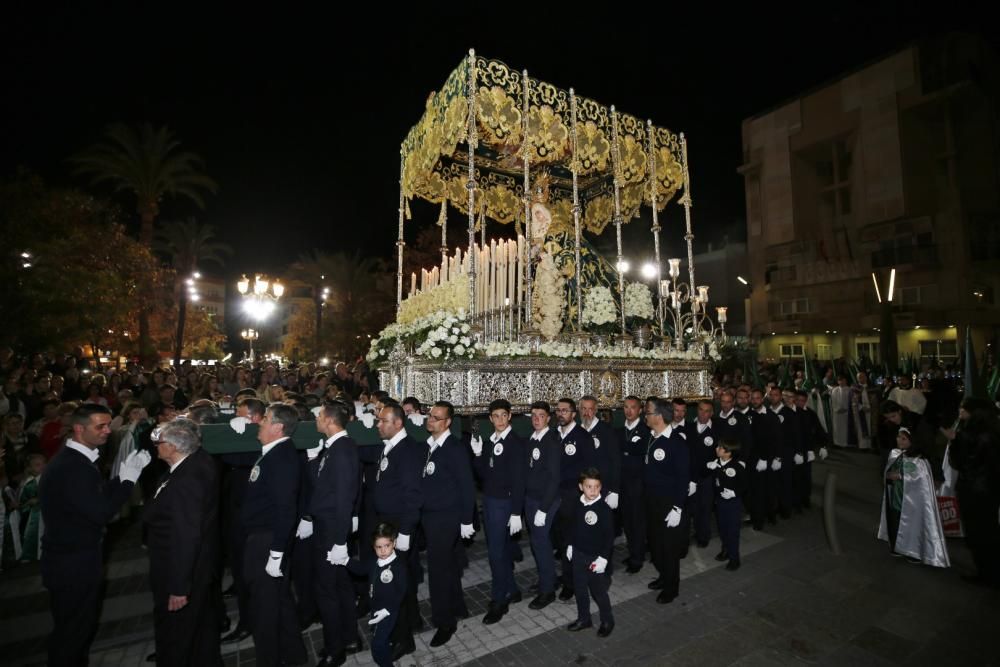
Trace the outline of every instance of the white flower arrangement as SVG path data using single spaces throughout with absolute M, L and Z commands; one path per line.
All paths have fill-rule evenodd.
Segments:
M 386 360 L 398 340 L 415 346 L 414 353 L 430 359 L 443 360 L 455 358 L 473 358 L 481 348 L 469 334 L 471 330 L 466 312 L 462 307 L 454 311 L 439 310 L 407 323 L 397 322 L 389 325 L 380 332 L 379 336 L 372 340 L 367 358 L 369 362 L 377 363 Z
M 607 329 L 609 325 L 613 325 L 617 319 L 617 312 L 611 291 L 607 286 L 597 285 L 587 290 L 585 294 L 582 322 L 588 329 L 601 332 L 602 329 Z
M 644 284 L 637 282 L 631 282 L 626 286 L 624 304 L 625 315 L 626 319 L 631 321 L 633 325 L 651 322 L 654 318 L 654 308 L 650 289 Z
M 546 340 L 551 341 L 557 337 L 563 326 L 563 313 L 565 306 L 563 295 L 564 293 L 565 281 L 556 267 L 552 256 L 548 253 L 542 253 L 535 275 L 532 320 L 534 326 L 543 336 Z

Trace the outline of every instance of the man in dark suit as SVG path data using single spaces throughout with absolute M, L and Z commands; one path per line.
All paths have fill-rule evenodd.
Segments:
M 359 491 L 360 467 L 357 443 L 347 435 L 346 427 L 354 410 L 339 400 L 325 403 L 317 415 L 316 428 L 325 438 L 315 460 L 313 488 L 307 514 L 303 521 L 311 524 L 312 561 L 317 603 L 323 626 L 325 655 L 318 664 L 323 667 L 330 667 L 344 664 L 348 653 L 356 653 L 363 648 L 356 624 L 353 585 L 346 566 L 349 559 L 348 540 L 352 531 L 352 519 Z M 300 521 L 300 533 L 304 526 Z
M 685 431 L 689 448 L 691 477 L 687 507 L 688 513 L 694 526 L 696 543 L 699 548 L 707 547 L 711 537 L 711 519 L 714 499 L 716 494 L 712 472 L 707 466 L 710 461 L 714 461 L 718 458 L 715 452 L 716 444 L 720 442 L 717 425 L 717 421 L 714 417 L 714 404 L 708 400 L 699 401 L 696 421 L 687 424 Z M 689 494 L 693 488 L 694 494 Z
M 201 448 L 199 426 L 192 421 L 180 417 L 155 431 L 153 441 L 159 458 L 170 467 L 146 508 L 143 519 L 147 527 L 151 585 L 153 593 L 157 665 L 216 665 L 220 662 L 218 569 L 219 551 L 219 492 L 216 465 L 211 456 Z
M 122 465 L 118 477 L 106 483 L 97 467 L 98 448 L 106 442 L 110 432 L 111 413 L 106 407 L 86 403 L 72 413 L 72 437 L 47 466 L 40 483 L 39 496 L 45 530 L 42 540 L 41 568 L 43 584 L 50 592 L 54 624 L 49 646 L 49 665 L 86 665 L 90 646 L 98 624 L 103 573 L 102 546 L 105 527 L 130 497 L 137 479 L 151 458 L 148 452 L 132 452 Z
M 416 649 L 412 633 L 421 623 L 416 594 L 417 586 L 422 574 L 417 552 L 416 536 L 422 504 L 421 475 L 429 452 L 426 443 L 418 443 L 408 436 L 404 427 L 405 414 L 401 406 L 394 402 L 386 402 L 380 411 L 377 426 L 384 448 L 367 448 L 360 454 L 363 461 L 377 462 L 373 499 L 375 513 L 378 523 L 389 522 L 398 527 L 399 533 L 396 542 L 396 549 L 408 566 L 408 587 L 393 634 L 393 660 L 398 660 Z
M 461 579 L 463 567 L 462 558 L 464 547 L 461 539 L 471 537 L 473 533 L 473 512 L 476 496 L 472 469 L 466 449 L 462 442 L 450 432 L 454 411 L 452 403 L 438 402 L 432 406 L 425 424 L 430 436 L 427 441 L 429 449 L 421 480 L 423 503 L 420 522 L 426 539 L 427 561 L 432 622 L 438 629 L 430 643 L 430 647 L 438 647 L 448 642 L 457 628 L 457 618 L 468 616 Z
M 643 478 L 648 537 L 652 562 L 658 573 L 658 578 L 649 584 L 649 588 L 661 591 L 655 601 L 662 604 L 670 603 L 677 597 L 679 590 L 679 557 L 683 542 L 684 523 L 682 517 L 690 480 L 689 450 L 683 424 L 668 421 L 677 414 L 672 403 L 658 398 L 646 411 L 646 423 L 653 435 L 644 459 Z
M 290 564 L 283 564 L 297 524 L 300 471 L 299 457 L 291 438 L 298 423 L 298 412 L 293 406 L 275 403 L 267 409 L 259 425 L 258 438 L 262 445 L 262 451 L 249 475 L 249 483 L 242 507 L 242 520 L 246 533 L 243 574 L 246 585 L 251 622 L 258 664 L 269 666 L 284 663 L 300 664 L 306 662 L 307 657 L 287 574 Z
M 596 397 L 588 394 L 580 398 L 579 406 L 581 425 L 593 438 L 595 448 L 593 461 L 601 476 L 603 499 L 613 511 L 619 506 L 619 494 L 621 486 L 621 456 L 618 435 L 610 424 L 597 417 L 598 402 Z
M 594 465 L 595 451 L 592 436 L 576 423 L 577 406 L 575 400 L 568 398 L 562 398 L 557 402 L 556 417 L 561 446 L 560 467 L 560 504 L 555 526 L 554 541 L 561 563 L 561 577 L 562 589 L 559 595 L 559 600 L 568 601 L 574 597 L 572 564 L 566 556 L 566 548 L 571 542 L 575 509 L 579 496 L 579 474 Z
M 624 401 L 625 425 L 619 433 L 622 458 L 622 497 L 621 501 L 623 529 L 627 540 L 629 555 L 625 563 L 629 574 L 637 573 L 641 569 L 645 559 L 646 543 L 645 518 L 642 493 L 642 465 L 652 433 L 643 421 L 643 402 L 636 396 L 627 396 Z

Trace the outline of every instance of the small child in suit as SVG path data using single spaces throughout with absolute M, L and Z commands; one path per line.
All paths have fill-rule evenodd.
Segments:
M 595 468 L 589 468 L 580 473 L 579 484 L 582 495 L 575 507 L 569 546 L 567 546 L 567 559 L 571 562 L 578 617 L 567 629 L 574 632 L 592 627 L 589 596 L 593 596 L 598 605 L 601 623 L 597 635 L 603 638 L 611 634 L 615 625 L 608 591 L 610 587 L 612 566 L 611 561 L 615 532 L 613 511 L 602 498 L 601 473 Z
M 721 439 L 716 448 L 717 459 L 706 464 L 714 475 L 715 502 L 719 533 L 723 548 L 716 558 L 717 562 L 728 560 L 726 569 L 732 571 L 737 570 L 740 566 L 739 544 L 740 540 L 740 529 L 743 515 L 742 498 L 747 489 L 748 475 L 744 463 L 735 459 L 741 446 L 737 440 Z
M 376 558 L 367 573 L 369 580 L 369 594 L 372 613 L 368 624 L 374 626 L 371 650 L 374 661 L 380 667 L 393 667 L 391 637 L 394 628 L 399 619 L 402 602 L 407 589 L 407 567 L 405 562 L 396 556 L 395 545 L 398 532 L 395 526 L 390 523 L 381 523 L 376 527 L 373 537 L 373 546 Z M 352 560 L 349 565 L 352 572 L 364 571 L 364 566 L 358 561 Z

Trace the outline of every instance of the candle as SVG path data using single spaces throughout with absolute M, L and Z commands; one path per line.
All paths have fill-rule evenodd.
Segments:
M 680 266 L 681 260 L 676 258 L 668 259 L 669 267 L 669 274 L 674 280 L 678 277 L 680 273 Z
M 524 254 L 524 241 L 523 237 L 519 236 L 517 246 L 517 290 L 515 302 L 517 305 L 524 300 L 522 294 L 524 290 L 525 273 Z
M 708 296 L 709 290 L 709 286 L 698 286 L 698 293 L 699 299 L 703 304 L 707 305 L 709 300 Z
M 727 307 L 723 306 L 718 306 L 720 307 L 716 307 L 717 313 L 717 318 L 720 324 L 724 324 L 727 319 Z
M 417 280 L 416 273 L 412 271 L 411 276 L 411 282 L 410 295 L 415 294 L 417 286 Z

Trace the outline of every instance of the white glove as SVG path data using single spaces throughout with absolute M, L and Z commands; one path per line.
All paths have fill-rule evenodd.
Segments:
M 375 417 L 370 413 L 365 413 L 359 417 L 359 421 L 361 421 L 366 428 L 373 428 L 375 421 Z
M 229 423 L 231 428 L 238 434 L 242 435 L 245 431 L 247 425 L 251 423 L 249 419 L 245 417 L 233 417 Z
M 351 530 L 352 534 L 358 532 L 359 528 L 359 519 L 357 516 L 353 516 L 351 520 L 352 524 Z
M 774 458 L 771 464 L 771 467 L 772 471 L 780 471 L 781 467 L 781 462 L 780 458 Z
M 460 537 L 463 539 L 468 539 L 472 538 L 475 532 L 472 524 L 460 524 Z
M 520 515 L 511 515 L 508 524 L 511 537 L 516 534 L 522 530 L 522 520 Z
M 573 549 L 572 545 L 568 545 L 566 550 L 566 554 L 567 560 L 572 560 Z
M 795 454 L 793 458 L 795 465 L 802 465 L 805 461 L 804 457 L 800 454 Z
M 374 612 L 373 617 L 368 623 L 369 625 L 373 625 L 377 624 L 389 616 L 390 616 L 390 612 L 384 608 Z
M 807 453 L 807 461 L 809 462 L 813 462 L 816 458 L 816 453 L 811 450 L 810 449 Z
M 426 416 L 422 414 L 418 413 L 413 413 L 408 416 L 408 420 L 418 426 L 422 426 L 426 420 Z
M 693 481 L 690 481 L 688 487 L 688 496 L 691 496 L 695 494 L 697 490 L 697 483 Z
M 321 452 L 325 443 L 321 442 L 318 446 L 312 448 L 308 448 L 306 451 L 308 460 L 311 461 L 318 457 Z
M 720 496 L 724 499 L 732 499 L 736 497 L 735 491 L 727 488 L 721 489 Z
M 323 409 L 323 406 L 316 406 L 312 408 L 311 407 L 311 412 L 314 416 L 314 417 L 318 418 L 320 413 Z
M 135 483 L 138 479 L 143 469 L 151 461 L 151 456 L 149 452 L 145 450 L 131 452 L 120 467 L 119 478 L 122 481 L 127 481 Z
M 825 460 L 828 456 L 828 451 L 826 447 L 821 447 L 819 451 L 819 456 L 821 460 Z
M 334 565 L 346 565 L 349 559 L 349 556 L 346 544 L 344 545 L 336 545 L 336 543 L 327 555 L 327 561 Z
M 544 527 L 546 520 L 546 513 L 542 512 L 541 510 L 537 510 L 534 516 L 533 522 L 534 526 L 539 527 Z
M 757 472 L 764 472 L 767 468 L 767 464 L 766 460 L 760 459 L 757 464 L 755 468 Z
M 281 565 L 283 556 L 283 552 L 269 551 L 269 558 L 265 568 L 268 575 L 275 578 L 279 578 L 282 576 Z
M 681 511 L 679 507 L 674 507 L 668 514 L 665 520 L 667 527 L 675 527 L 679 525 L 681 517 Z
M 617 493 L 613 492 L 609 492 L 605 499 L 608 506 L 612 509 L 617 509 L 619 502 L 619 497 Z
M 397 538 L 396 544 L 396 548 L 402 551 L 408 551 L 410 547 L 410 535 L 400 533 Z
M 473 436 L 470 441 L 471 448 L 475 456 L 479 457 L 482 453 L 483 447 L 483 442 L 480 436 Z
M 710 470 L 714 470 L 718 468 L 718 462 L 714 460 L 713 461 L 709 461 L 706 465 L 706 467 Z
M 310 537 L 313 533 L 313 524 L 311 520 L 305 519 L 301 519 L 296 530 L 296 537 L 299 539 L 305 539 Z
M 590 570 L 598 574 L 602 574 L 605 572 L 608 562 L 607 560 L 602 557 L 598 557 L 591 563 Z

